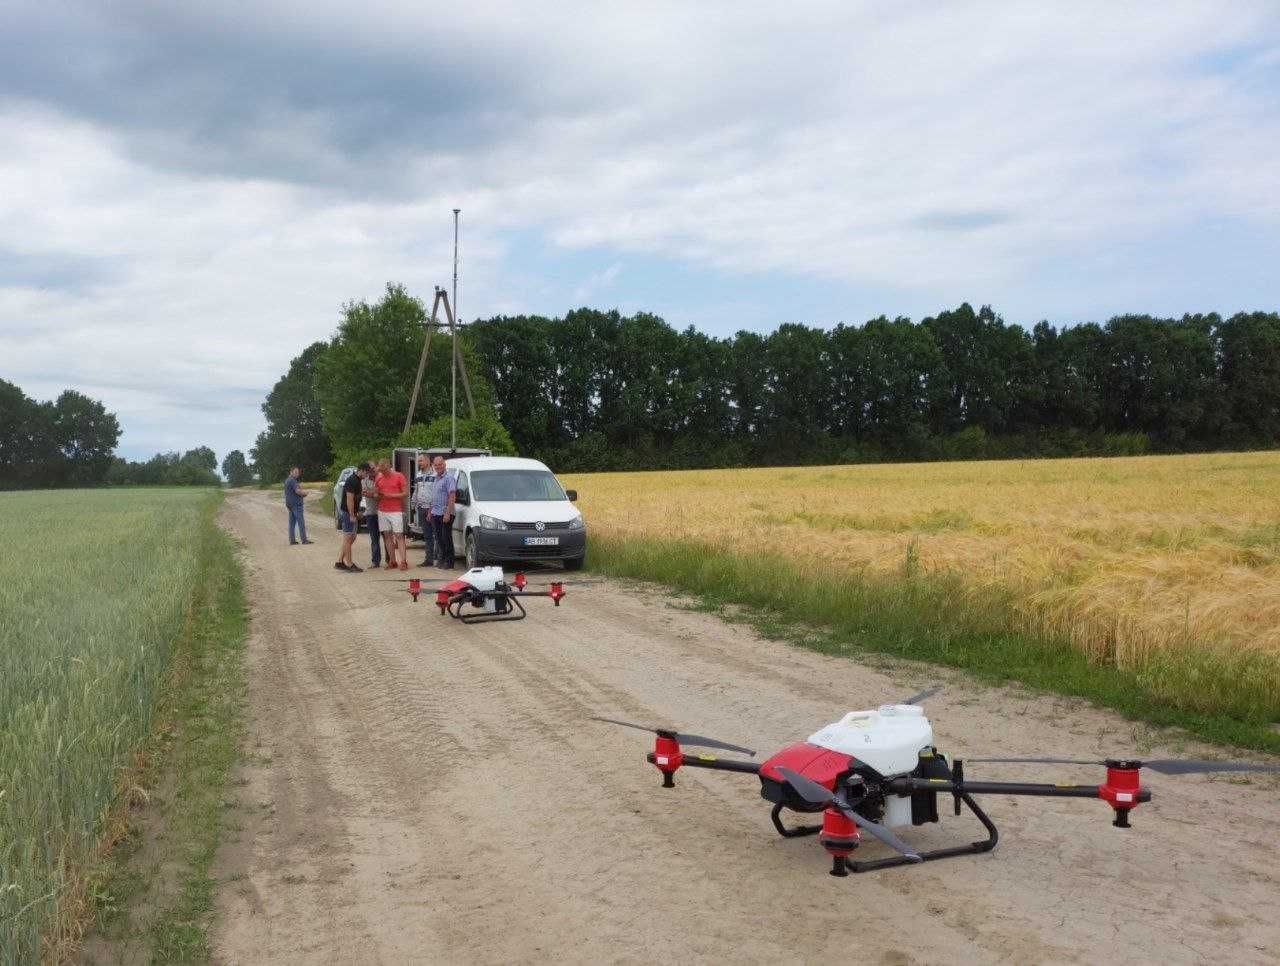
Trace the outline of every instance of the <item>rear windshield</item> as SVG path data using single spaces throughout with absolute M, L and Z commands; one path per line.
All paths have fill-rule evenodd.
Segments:
M 476 500 L 502 502 L 547 501 L 563 501 L 568 498 L 551 471 L 527 469 L 473 471 L 470 476 L 472 495 Z

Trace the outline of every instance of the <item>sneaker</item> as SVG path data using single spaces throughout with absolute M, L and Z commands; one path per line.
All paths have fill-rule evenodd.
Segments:
M 420 568 L 428 568 L 432 566 L 432 562 L 425 560 L 417 566 Z
M 305 539 L 300 542 L 305 545 L 309 545 L 313 543 L 314 542 L 307 539 Z
M 394 560 L 388 560 L 383 567 L 386 569 L 398 569 L 398 566 Z
M 299 541 L 294 540 L 290 540 L 289 543 L 291 545 L 297 545 Z
M 346 570 L 347 566 L 341 561 L 339 561 L 334 564 L 334 568 L 338 570 Z
M 399 565 L 399 569 L 402 571 L 406 571 L 409 569 L 407 561 L 402 561 Z
M 362 573 L 364 569 L 353 563 L 344 567 L 348 572 L 353 573 Z

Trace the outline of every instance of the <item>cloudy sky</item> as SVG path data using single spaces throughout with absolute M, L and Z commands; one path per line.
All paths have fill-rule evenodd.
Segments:
M 834 3 L 786 2 L 611 3 L 231 2 L 198 4 L 13 0 L 0 4 L 0 376 L 45 399 L 70 385 L 104 400 L 126 427 L 120 451 L 134 457 L 201 444 L 247 450 L 262 424 L 258 404 L 294 354 L 332 333 L 343 301 L 376 297 L 391 279 L 424 296 L 451 274 L 452 207 L 463 208 L 462 317 L 525 311 L 559 314 L 576 305 L 650 310 L 719 335 L 796 320 L 826 325 L 884 314 L 918 317 L 968 299 L 1023 323 L 1101 320 L 1114 313 L 1280 309 L 1280 4 L 1260 3 Z

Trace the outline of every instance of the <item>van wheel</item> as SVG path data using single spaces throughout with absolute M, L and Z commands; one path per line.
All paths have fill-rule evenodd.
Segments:
M 465 537 L 465 558 L 468 569 L 473 569 L 480 566 L 474 533 L 468 531 Z
M 585 556 L 577 558 L 568 558 L 563 561 L 563 566 L 566 571 L 579 571 L 583 567 L 585 560 Z

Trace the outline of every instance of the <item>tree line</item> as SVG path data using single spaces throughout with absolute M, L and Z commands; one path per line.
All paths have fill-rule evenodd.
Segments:
M 1280 434 L 1280 314 L 1263 312 L 1167 318 L 1135 314 L 1061 328 L 1042 322 L 1030 330 L 1006 322 L 990 308 L 963 305 L 919 321 L 883 318 L 828 329 L 788 323 L 767 334 L 743 331 L 729 338 L 713 338 L 691 327 L 678 332 L 658 316 L 580 309 L 561 317 L 503 316 L 477 322 L 466 333 L 493 389 L 496 411 L 521 451 L 565 470 L 729 466 L 771 462 L 850 462 L 874 460 L 1131 454 L 1274 446 Z
M 460 420 L 459 443 L 537 457 L 559 470 L 721 467 L 758 464 L 1133 454 L 1274 446 L 1280 435 L 1280 314 L 1261 312 L 1172 318 L 1124 314 L 1101 323 L 1023 328 L 967 303 L 921 320 L 882 317 L 828 328 L 788 323 L 767 334 L 745 331 L 720 339 L 690 327 L 679 332 L 657 315 L 580 309 L 555 318 L 527 315 L 480 319 L 465 327 L 460 341 L 478 412 L 476 421 Z M 389 285 L 381 301 L 348 303 L 332 339 L 314 343 L 296 358 L 262 405 L 268 424 L 250 454 L 262 479 L 282 478 L 290 465 L 300 464 L 306 477 L 318 477 L 398 445 L 441 445 L 448 442 L 449 375 L 446 338 L 433 343 L 413 428 L 401 433 L 423 340 L 424 306 L 401 286 Z
M 0 489 L 45 488 L 67 486 L 124 485 L 220 485 L 215 454 L 208 446 L 200 446 L 183 453 L 160 453 L 145 461 L 130 461 L 114 455 L 121 431 L 118 416 L 108 411 L 103 403 L 69 388 L 52 401 L 38 401 L 27 396 L 17 385 L 0 379 Z M 222 461 L 223 473 L 230 485 L 243 485 L 252 481 L 252 473 L 242 452 L 234 450 Z

